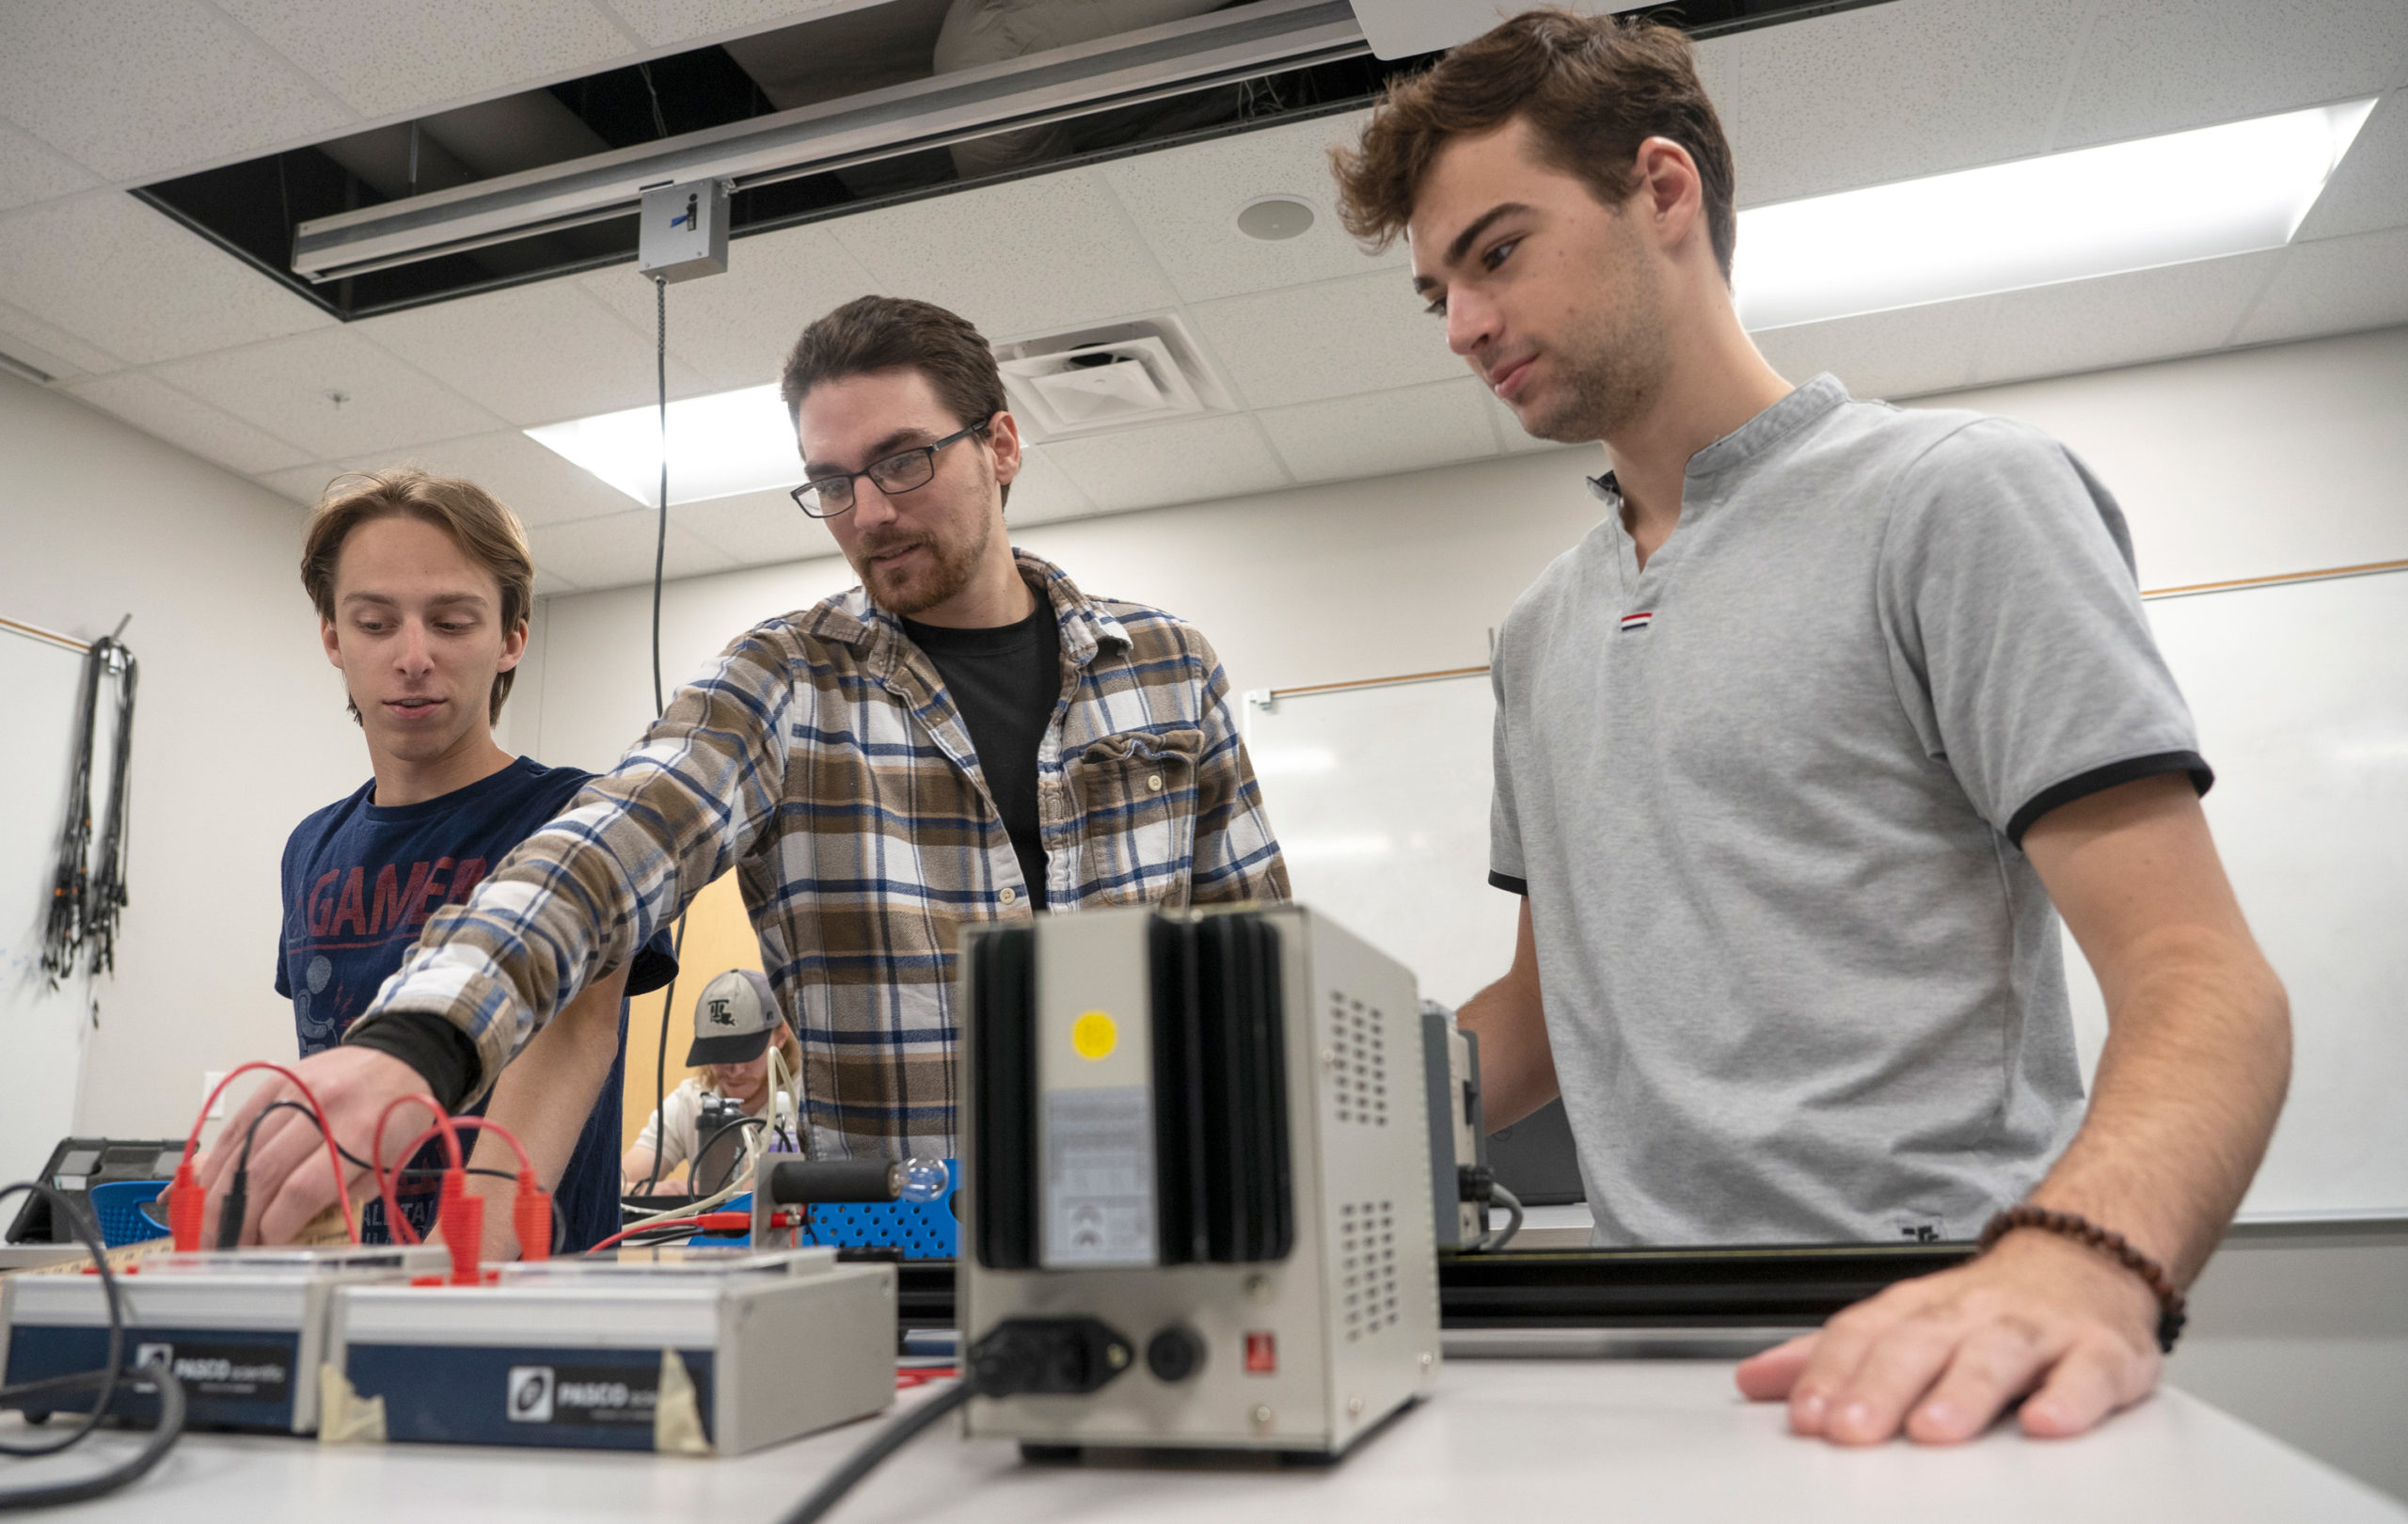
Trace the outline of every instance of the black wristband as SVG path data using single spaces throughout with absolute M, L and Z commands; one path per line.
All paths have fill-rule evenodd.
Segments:
M 429 1012 L 397 1010 L 385 1012 L 356 1027 L 344 1040 L 348 1043 L 383 1052 L 406 1063 L 426 1080 L 434 1099 L 449 1113 L 455 1110 L 470 1092 L 482 1071 L 478 1049 L 466 1031 L 445 1018 Z

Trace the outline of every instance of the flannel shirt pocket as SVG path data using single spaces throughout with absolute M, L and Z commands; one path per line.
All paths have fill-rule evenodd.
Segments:
M 1089 744 L 1067 770 L 1067 780 L 1079 808 L 1089 882 L 1081 886 L 1082 901 L 1101 906 L 1133 904 L 1186 905 L 1192 881 L 1196 806 L 1196 770 L 1205 738 L 1199 728 L 1113 735 Z

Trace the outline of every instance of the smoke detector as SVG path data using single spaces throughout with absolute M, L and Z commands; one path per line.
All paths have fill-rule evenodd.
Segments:
M 1006 389 L 1024 435 L 1043 440 L 1231 410 L 1230 400 L 1202 361 L 1199 350 L 1176 315 L 1163 314 L 1102 327 L 1033 338 L 999 346 L 996 353 Z

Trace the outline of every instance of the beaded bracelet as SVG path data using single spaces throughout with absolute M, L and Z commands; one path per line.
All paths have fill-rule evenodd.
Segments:
M 2024 1203 L 2000 1212 L 1991 1218 L 1979 1236 L 1977 1252 L 1987 1252 L 2006 1233 L 2024 1227 L 2052 1232 L 2082 1244 L 2111 1258 L 2140 1278 L 2156 1297 L 2161 1310 L 2156 1335 L 2162 1354 L 2172 1352 L 2188 1318 L 2186 1301 L 2162 1265 L 2131 1246 L 2121 1234 L 2099 1227 L 2079 1214 Z

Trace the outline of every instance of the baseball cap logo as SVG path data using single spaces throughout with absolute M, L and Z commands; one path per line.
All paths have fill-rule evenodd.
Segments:
M 708 1018 L 713 1025 L 733 1026 L 737 1024 L 730 1000 L 723 998 L 712 998 L 707 1002 Z

